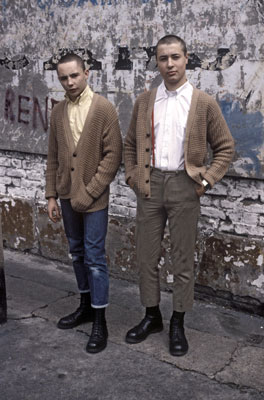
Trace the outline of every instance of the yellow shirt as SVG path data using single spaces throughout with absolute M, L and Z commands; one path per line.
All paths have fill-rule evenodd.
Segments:
M 84 125 L 93 97 L 93 93 L 88 84 L 85 89 L 75 101 L 71 101 L 67 95 L 65 96 L 68 103 L 68 115 L 70 126 L 74 141 L 76 147 L 79 141 Z

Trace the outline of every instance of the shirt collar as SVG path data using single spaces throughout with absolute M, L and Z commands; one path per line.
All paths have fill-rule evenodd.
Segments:
M 178 96 L 182 95 L 186 92 L 190 90 L 191 87 L 192 89 L 192 85 L 187 81 L 175 91 L 168 91 L 165 85 L 164 81 L 162 81 L 157 90 L 156 98 L 155 102 L 166 99 L 169 97 Z
M 82 105 L 87 99 L 93 95 L 93 93 L 88 84 L 86 87 L 80 95 L 73 101 L 71 100 L 67 94 L 65 94 L 65 98 L 67 102 L 73 105 Z

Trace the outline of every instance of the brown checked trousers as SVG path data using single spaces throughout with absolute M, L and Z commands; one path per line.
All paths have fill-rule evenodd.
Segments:
M 200 209 L 200 201 L 195 189 L 196 184 L 187 174 L 185 170 L 169 172 L 152 168 L 150 177 L 151 193 L 151 198 L 143 198 L 138 195 L 137 202 L 137 216 L 136 233 L 137 261 L 139 269 L 140 279 L 140 295 L 143 306 L 150 307 L 158 305 L 160 301 L 160 294 L 159 271 L 158 265 L 161 253 L 161 243 L 164 233 L 165 226 L 168 219 L 171 247 L 171 255 L 174 281 L 173 284 L 173 310 L 180 312 L 184 312 L 192 309 L 194 294 L 194 254 L 197 226 Z

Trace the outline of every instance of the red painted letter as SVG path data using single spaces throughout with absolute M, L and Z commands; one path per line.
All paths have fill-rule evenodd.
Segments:
M 24 100 L 28 102 L 30 99 L 29 97 L 21 95 L 19 95 L 18 98 L 19 99 L 18 104 L 18 122 L 23 122 L 21 123 L 29 124 L 29 121 L 27 120 L 23 120 L 21 116 L 21 114 L 25 114 L 27 115 L 29 114 L 29 110 L 27 109 L 23 109 L 22 106 L 22 100 Z
M 10 88 L 9 87 L 6 91 L 5 104 L 5 118 L 8 119 L 10 118 L 11 121 L 13 121 L 15 120 L 15 116 L 13 110 L 12 105 L 15 99 L 15 95 L 12 89 Z
M 38 113 L 43 127 L 44 131 L 47 131 L 48 129 L 48 97 L 46 97 L 45 110 L 45 120 L 44 120 L 39 103 L 38 99 L 35 96 L 33 99 L 33 128 L 36 129 L 37 127 L 37 113 Z

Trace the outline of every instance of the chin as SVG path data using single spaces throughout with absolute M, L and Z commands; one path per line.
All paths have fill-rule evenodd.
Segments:
M 172 80 L 168 80 L 167 83 L 171 85 L 177 85 L 179 82 L 179 80 L 171 79 Z

